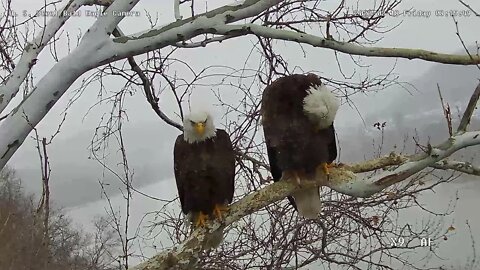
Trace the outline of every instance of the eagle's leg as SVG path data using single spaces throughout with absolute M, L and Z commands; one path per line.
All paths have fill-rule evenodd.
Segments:
M 330 173 L 329 168 L 337 167 L 336 166 L 336 164 L 332 162 L 332 163 L 329 164 L 325 162 L 321 164 L 322 168 L 322 171 L 326 174 L 327 178 L 327 181 L 331 180 L 330 179 Z
M 297 171 L 291 170 L 287 170 L 283 172 L 282 177 L 282 178 L 287 179 L 293 179 L 297 185 L 300 185 L 300 178 Z
M 330 174 L 329 169 L 329 168 L 333 168 L 336 167 L 336 164 L 332 162 L 333 163 L 327 164 L 329 163 L 322 163 L 322 169 L 325 174 L 328 175 Z
M 221 212 L 225 212 L 229 209 L 227 205 L 221 204 L 215 204 L 214 211 L 213 211 L 216 218 L 220 221 L 224 220 L 223 219 L 223 213 Z
M 301 183 L 300 178 L 301 177 L 299 177 L 297 172 L 295 171 L 294 170 L 293 175 L 297 184 L 300 185 L 300 181 Z
M 195 225 L 197 227 L 205 227 L 207 219 L 208 219 L 208 215 L 206 215 L 201 211 L 200 211 L 197 216 L 196 218 Z

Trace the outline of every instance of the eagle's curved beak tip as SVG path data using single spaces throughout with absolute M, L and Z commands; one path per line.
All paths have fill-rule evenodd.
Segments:
M 202 135 L 203 135 L 205 131 L 205 127 L 204 123 L 196 123 L 195 128 L 195 129 L 197 133 L 197 134 Z

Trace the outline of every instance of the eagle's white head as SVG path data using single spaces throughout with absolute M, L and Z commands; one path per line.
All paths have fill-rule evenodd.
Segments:
M 304 99 L 304 104 L 303 109 L 307 116 L 316 124 L 319 129 L 323 129 L 326 128 L 332 124 L 336 115 L 338 109 L 340 105 L 339 99 L 323 84 L 319 85 L 313 85 L 307 90 L 308 94 Z
M 201 142 L 216 135 L 216 129 L 214 125 L 212 116 L 206 111 L 194 111 L 184 117 L 183 125 L 184 129 L 184 140 L 189 143 Z

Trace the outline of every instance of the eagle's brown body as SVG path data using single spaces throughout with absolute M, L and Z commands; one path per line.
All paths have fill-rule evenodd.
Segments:
M 204 212 L 204 214 L 211 215 L 216 204 L 223 205 L 231 203 L 233 198 L 234 190 L 235 166 L 235 156 L 229 136 L 224 130 L 216 129 L 216 136 L 199 142 L 189 143 L 185 141 L 182 134 L 177 137 L 174 148 L 174 170 L 178 192 L 180 199 L 182 210 L 184 214 Z
M 299 178 L 306 179 L 311 179 L 314 175 L 317 167 L 324 163 L 331 163 L 336 159 L 337 153 L 334 128 L 333 123 L 326 128 L 320 129 L 306 114 L 304 110 L 304 99 L 309 94 L 307 90 L 313 85 L 321 85 L 320 79 L 314 75 L 299 75 L 298 74 L 279 78 L 265 88 L 262 99 L 262 120 L 264 133 L 272 176 L 275 182 L 279 180 L 284 172 L 295 172 Z M 289 201 L 295 207 L 295 200 L 289 196 Z

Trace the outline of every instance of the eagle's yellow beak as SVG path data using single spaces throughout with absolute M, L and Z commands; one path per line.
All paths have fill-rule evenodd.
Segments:
M 195 125 L 195 129 L 197 133 L 197 134 L 202 135 L 204 134 L 205 130 L 205 124 L 203 123 L 196 123 Z

